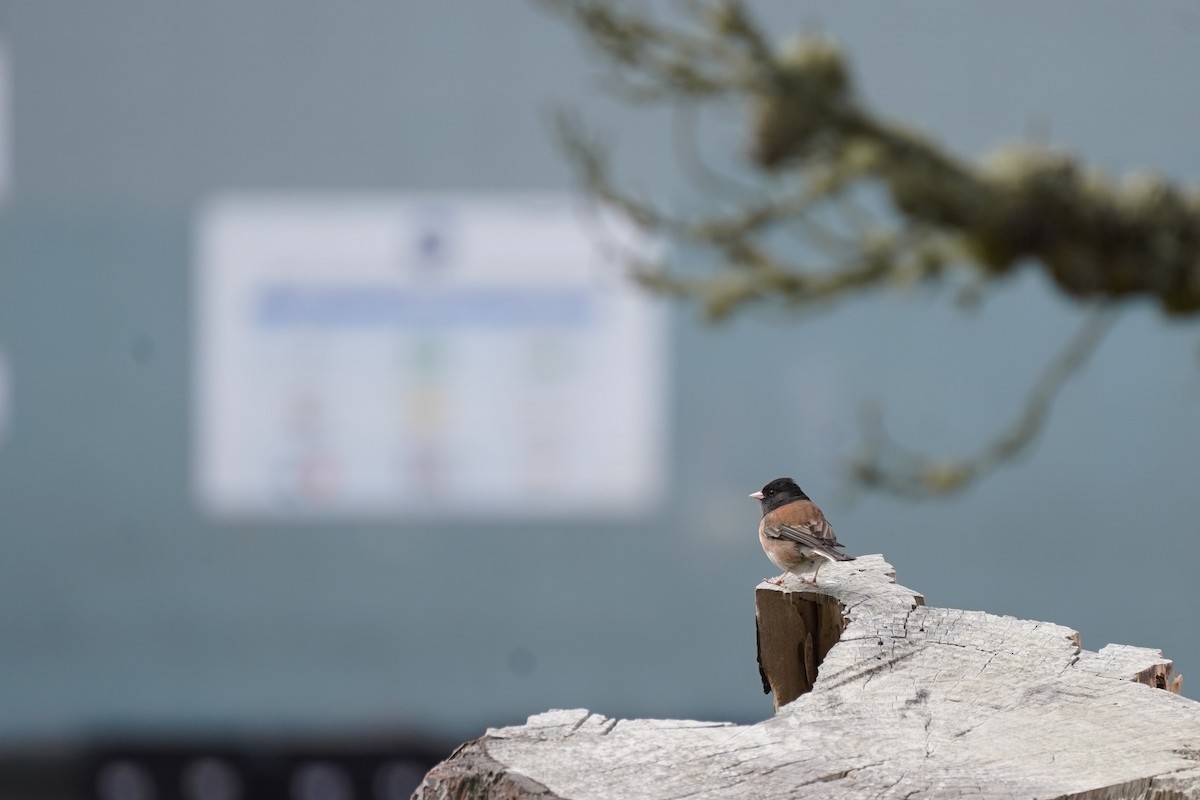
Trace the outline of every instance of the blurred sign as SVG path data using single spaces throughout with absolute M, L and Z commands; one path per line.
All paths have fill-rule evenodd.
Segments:
M 565 197 L 245 197 L 224 198 L 206 208 L 199 220 L 196 269 L 195 484 L 202 507 L 219 515 L 256 516 L 296 515 L 469 516 L 625 515 L 645 511 L 664 484 L 665 321 L 661 308 L 628 281 L 621 258 L 646 254 L 646 243 L 614 220 Z

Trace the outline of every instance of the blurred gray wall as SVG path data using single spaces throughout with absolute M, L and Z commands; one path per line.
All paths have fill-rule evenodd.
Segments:
M 1200 362 L 1195 325 L 1169 325 L 1149 306 L 1132 307 L 1083 376 L 1068 386 L 1036 451 L 954 500 L 920 505 L 869 496 L 848 504 L 841 458 L 853 448 L 863 402 L 881 400 L 897 438 L 935 451 L 968 452 L 1014 416 L 1029 385 L 1081 317 L 1037 276 L 1019 277 L 990 293 L 978 314 L 958 312 L 948 294 L 913 293 L 860 299 L 805 323 L 769 315 L 708 330 L 682 309 L 673 321 L 670 490 L 656 513 L 632 525 L 215 524 L 197 509 L 189 492 L 191 222 L 205 198 L 226 190 L 379 191 L 568 189 L 574 182 L 548 132 L 547 113 L 559 102 L 580 110 L 618 146 L 618 167 L 637 186 L 661 198 L 688 197 L 663 114 L 639 114 L 602 95 L 597 65 L 569 30 L 528 3 L 118 2 L 12 2 L 0 4 L 0 33 L 12 70 L 12 185 L 0 214 L 0 346 L 12 366 L 13 425 L 0 444 L 0 737 L 42 737 L 125 725 L 209 729 L 411 726 L 461 736 L 551 707 L 585 706 L 609 715 L 758 719 L 770 714 L 755 671 L 752 588 L 770 569 L 755 540 L 756 509 L 744 495 L 776 475 L 793 474 L 825 508 L 851 552 L 883 552 L 931 603 L 1056 621 L 1080 629 L 1089 649 L 1111 641 L 1163 648 L 1186 676 L 1200 671 L 1192 614 L 1200 598 L 1196 457 L 1200 449 Z M 845 42 L 868 99 L 971 156 L 1028 134 L 1072 148 L 1114 173 L 1147 166 L 1188 182 L 1200 178 L 1200 13 L 1191 3 L 762 3 L 774 32 L 819 28 Z

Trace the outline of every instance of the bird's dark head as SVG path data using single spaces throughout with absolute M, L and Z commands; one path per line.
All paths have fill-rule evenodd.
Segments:
M 760 501 L 761 508 L 764 515 L 777 508 L 797 500 L 808 500 L 809 498 L 793 479 L 784 477 L 773 480 L 766 484 L 760 491 L 750 494 L 749 497 Z

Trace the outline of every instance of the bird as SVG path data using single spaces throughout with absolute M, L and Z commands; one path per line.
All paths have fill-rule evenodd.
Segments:
M 784 574 L 768 581 L 779 586 L 788 573 L 800 573 L 813 568 L 812 577 L 800 581 L 814 586 L 821 566 L 828 561 L 846 561 L 854 559 L 840 551 L 843 546 L 837 540 L 832 527 L 820 509 L 791 478 L 784 477 L 770 481 L 760 490 L 748 496 L 760 502 L 762 517 L 758 530 L 760 543 L 766 555 L 775 565 L 784 570 Z

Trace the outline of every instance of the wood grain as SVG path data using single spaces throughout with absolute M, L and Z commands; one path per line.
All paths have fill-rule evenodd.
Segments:
M 891 567 L 878 555 L 825 566 L 819 587 L 759 585 L 757 592 L 760 661 L 767 682 L 783 701 L 775 717 L 749 726 L 681 720 L 615 720 L 583 710 L 555 711 L 531 717 L 525 725 L 491 730 L 430 772 L 416 798 L 484 797 L 681 799 L 794 797 L 895 798 L 1200 798 L 1200 704 L 1178 696 L 1170 662 L 1157 650 L 1110 645 L 1096 652 L 1081 650 L 1078 632 L 1059 625 L 971 611 L 923 606 L 920 595 L 893 583 Z

